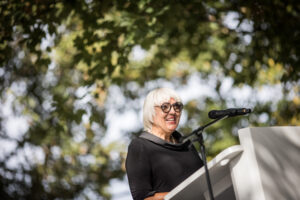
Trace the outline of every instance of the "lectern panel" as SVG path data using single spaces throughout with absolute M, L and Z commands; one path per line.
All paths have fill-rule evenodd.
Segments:
M 215 195 L 222 197 L 222 192 L 226 191 L 229 197 L 229 192 L 233 192 L 233 190 L 229 188 L 232 187 L 232 183 L 230 175 L 230 167 L 229 165 L 230 161 L 242 153 L 242 147 L 238 145 L 227 148 L 227 149 L 223 151 L 212 160 L 208 164 L 208 168 L 210 173 L 211 181 Z M 183 182 L 171 191 L 165 198 L 167 200 L 204 200 L 208 199 L 208 189 L 206 180 L 204 166 L 198 170 Z M 231 196 L 235 196 L 232 193 Z

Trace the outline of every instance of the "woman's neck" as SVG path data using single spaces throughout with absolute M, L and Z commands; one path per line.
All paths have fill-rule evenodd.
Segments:
M 151 131 L 152 134 L 168 142 L 175 142 L 172 136 L 172 133 L 168 133 L 157 130 L 154 128 L 152 128 Z

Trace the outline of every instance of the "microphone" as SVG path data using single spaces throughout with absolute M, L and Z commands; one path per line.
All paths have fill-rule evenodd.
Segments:
M 221 110 L 213 110 L 208 113 L 209 118 L 214 119 L 216 119 L 226 116 L 232 117 L 240 115 L 244 115 L 250 113 L 251 113 L 251 109 L 243 108 L 229 108 L 231 109 Z

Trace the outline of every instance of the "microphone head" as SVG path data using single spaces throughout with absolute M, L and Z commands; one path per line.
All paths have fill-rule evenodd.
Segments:
M 212 119 L 213 119 L 213 118 L 215 115 L 215 110 L 210 111 L 208 113 L 208 117 Z
M 208 113 L 208 117 L 211 119 L 215 119 L 220 118 L 228 114 L 226 113 L 228 112 L 226 112 L 222 110 L 213 110 Z

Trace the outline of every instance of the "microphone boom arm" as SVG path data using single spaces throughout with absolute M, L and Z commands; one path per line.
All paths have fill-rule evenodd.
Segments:
M 200 145 L 202 160 L 205 168 L 205 172 L 208 188 L 209 192 L 210 200 L 214 200 L 213 190 L 212 189 L 209 173 L 207 165 L 205 147 L 203 137 L 203 130 L 207 127 L 215 123 L 220 120 L 224 119 L 228 117 L 228 115 L 226 115 L 212 121 L 205 125 L 198 128 L 191 133 L 186 136 L 183 136 L 183 139 L 189 138 L 190 136 L 194 135 L 198 136 L 197 137 L 196 141 L 198 141 Z
M 187 135 L 188 136 L 183 136 L 183 140 L 184 139 L 191 137 L 192 135 L 196 135 L 199 136 L 199 134 L 202 134 L 203 130 L 207 127 L 215 123 L 220 120 L 227 118 L 228 118 L 228 115 L 224 115 L 226 116 L 223 116 L 212 121 L 203 126 L 201 126 L 193 131 L 191 131 L 193 132 Z

